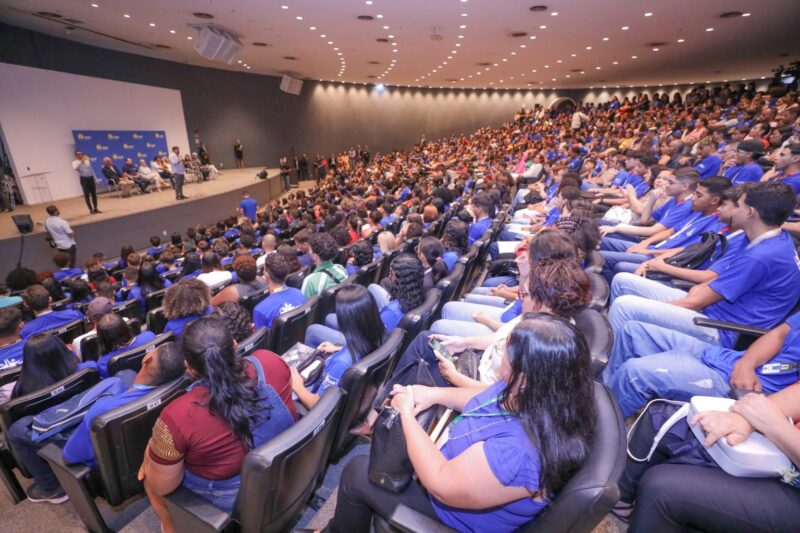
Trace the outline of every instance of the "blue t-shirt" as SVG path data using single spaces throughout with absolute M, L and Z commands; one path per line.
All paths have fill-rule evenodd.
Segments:
M 309 388 L 314 393 L 321 395 L 327 388 L 338 385 L 347 369 L 352 365 L 352 357 L 346 345 L 340 350 L 327 358 L 324 364 L 324 370 L 320 379 Z
M 501 316 L 501 322 L 505 323 L 509 322 L 521 314 L 522 314 L 522 300 L 516 299 L 512 304 L 505 309 Z
M 730 380 L 734 367 L 746 352 L 715 346 L 709 346 L 702 352 L 702 360 L 708 366 L 717 370 L 725 375 L 726 381 Z M 785 320 L 791 329 L 786 336 L 778 354 L 766 363 L 800 363 L 800 313 L 796 313 Z M 758 366 L 756 371 L 763 388 L 764 393 L 774 393 L 796 383 L 797 379 L 797 372 L 788 372 L 784 374 L 762 374 L 762 367 Z
M 380 316 L 387 332 L 391 331 L 398 325 L 404 314 L 400 306 L 400 302 L 397 300 L 393 300 L 380 311 Z
M 165 246 L 161 245 L 160 246 L 154 247 L 151 248 L 147 250 L 146 254 L 151 257 L 163 252 L 165 250 Z
M 94 403 L 89 409 L 81 422 L 76 428 L 67 441 L 62 452 L 65 463 L 70 464 L 81 463 L 91 467 L 95 467 L 95 455 L 90 437 L 90 428 L 95 418 L 111 410 L 131 402 L 151 392 L 153 388 L 135 387 L 126 391 L 123 381 L 118 377 L 107 378 L 116 382 L 111 390 L 112 395 L 101 398 Z
M 0 349 L 0 371 L 10 369 L 18 366 L 22 364 L 23 354 L 23 350 L 25 342 L 24 340 L 20 340 L 12 344 L 1 348 Z
M 651 212 L 651 216 L 656 222 L 660 222 L 669 209 L 675 205 L 676 201 L 674 198 L 669 198 L 668 200 L 656 208 Z
M 163 333 L 173 332 L 175 336 L 179 338 L 181 336 L 183 328 L 192 321 L 201 317 L 209 314 L 213 311 L 213 307 L 209 306 L 202 314 L 196 315 L 191 315 L 184 317 L 176 318 L 168 320 L 165 326 Z
M 478 220 L 471 225 L 469 229 L 468 240 L 468 245 L 470 246 L 481 237 L 486 230 L 491 226 L 491 220 L 489 217 L 485 217 L 479 220 Z
M 631 175 L 628 171 L 622 171 L 617 173 L 611 181 L 609 186 L 616 187 L 620 187 L 624 186 Z
M 442 259 L 448 269 L 448 273 L 452 271 L 460 256 L 457 252 L 453 251 L 447 251 L 442 255 Z
M 722 164 L 722 160 L 715 155 L 708 155 L 694 167 L 700 175 L 701 181 L 712 176 L 717 176 Z
M 271 294 L 263 300 L 254 308 L 253 315 L 254 324 L 256 329 L 263 327 L 271 328 L 273 322 L 277 317 L 298 307 L 305 303 L 305 297 L 302 291 L 288 286 L 287 288 Z
M 800 265 L 791 236 L 785 231 L 781 231 L 779 235 L 762 241 L 755 246 L 743 250 L 719 272 L 719 277 L 710 283 L 710 287 L 725 299 L 706 308 L 702 313 L 713 319 L 746 324 L 764 328 L 772 328 L 788 314 L 800 297 Z M 725 347 L 731 347 L 735 341 L 736 333 L 720 330 L 721 344 Z
M 732 182 L 733 185 L 739 185 L 748 182 L 758 182 L 764 172 L 756 162 L 743 166 L 737 165 L 729 168 L 725 171 L 724 176 L 729 178 Z
M 81 312 L 71 309 L 54 311 L 37 317 L 24 325 L 19 335 L 24 339 L 27 339 L 34 334 L 58 328 L 72 321 L 85 318 Z
M 129 345 L 100 356 L 97 362 L 97 367 L 100 375 L 103 379 L 109 377 L 108 372 L 108 364 L 111 358 L 119 354 L 143 345 L 155 339 L 156 337 L 155 333 L 148 331 L 144 331 L 135 337 Z
M 82 275 L 83 271 L 81 268 L 76 267 L 74 268 L 64 268 L 57 271 L 53 273 L 53 279 L 56 281 L 60 281 L 70 277 Z
M 447 460 L 452 460 L 476 443 L 482 442 L 486 460 L 495 478 L 504 486 L 524 487 L 533 492 L 539 491 L 541 464 L 538 451 L 530 439 L 518 417 L 513 415 L 501 416 L 505 411 L 497 401 L 497 397 L 507 386 L 502 379 L 468 401 L 463 411 L 468 414 L 452 427 L 448 440 L 440 450 Z M 523 498 L 503 505 L 480 511 L 459 509 L 445 505 L 429 495 L 430 500 L 439 518 L 447 525 L 460 531 L 513 531 L 532 520 L 549 502 Z
M 796 195 L 800 195 L 800 173 L 796 173 L 796 174 L 785 176 L 779 179 L 780 182 L 789 185 L 793 190 Z
M 713 261 L 709 261 L 698 267 L 698 271 L 707 269 L 713 272 L 719 273 L 727 268 L 728 263 L 734 259 L 745 248 L 749 241 L 743 231 L 739 230 L 731 234 L 726 235 L 727 243 L 727 248 L 724 254 Z M 720 244 L 717 242 L 716 251 L 717 255 L 720 250 Z
M 715 213 L 711 215 L 703 216 L 699 213 L 695 214 L 701 216 L 695 216 L 682 226 L 671 236 L 660 243 L 648 246 L 649 249 L 659 249 L 664 250 L 684 247 L 699 242 L 701 234 L 705 232 L 720 232 L 726 229 L 727 225 L 723 222 L 719 220 L 719 215 Z
M 676 201 L 671 207 L 670 206 L 659 222 L 667 228 L 672 228 L 684 223 L 691 216 L 693 203 L 691 199 Z
M 239 206 L 246 217 L 247 216 L 251 222 L 256 222 L 256 214 L 258 203 L 255 199 L 251 198 L 245 198 L 240 202 Z

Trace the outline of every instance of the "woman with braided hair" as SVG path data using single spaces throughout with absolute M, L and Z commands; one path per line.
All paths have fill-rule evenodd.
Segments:
M 239 487 L 241 466 L 247 453 L 290 427 L 298 418 L 291 396 L 291 381 L 289 368 L 279 356 L 262 349 L 247 357 L 237 357 L 233 338 L 224 322 L 214 317 L 202 317 L 184 327 L 182 343 L 188 373 L 194 380 L 187 393 L 172 402 L 164 409 L 154 425 L 152 436 L 148 444 L 140 474 L 154 511 L 162 522 L 162 531 L 170 533 L 174 528 L 163 497 L 182 485 L 221 509 L 231 513 Z

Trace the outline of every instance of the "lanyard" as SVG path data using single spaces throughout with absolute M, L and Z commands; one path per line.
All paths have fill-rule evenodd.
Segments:
M 746 250 L 748 250 L 756 246 L 765 240 L 778 236 L 782 232 L 781 228 L 775 228 L 777 229 L 770 230 L 760 235 L 754 239 L 747 245 Z
M 477 413 L 476 411 L 496 403 L 498 399 L 498 396 L 495 397 L 467 412 L 458 415 L 450 424 L 448 429 L 451 429 L 464 418 L 477 418 L 502 417 L 513 416 L 510 412 L 502 411 L 495 413 Z

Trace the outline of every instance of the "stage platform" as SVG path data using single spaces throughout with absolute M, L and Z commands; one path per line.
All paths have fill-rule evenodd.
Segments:
M 111 193 L 100 194 L 97 201 L 101 214 L 89 215 L 83 197 L 64 199 L 53 202 L 75 231 L 78 251 L 78 263 L 80 267 L 96 252 L 102 252 L 108 257 L 117 257 L 121 246 L 128 243 L 138 250 L 149 247 L 149 236 L 158 235 L 167 242 L 171 233 L 177 231 L 184 235 L 187 228 L 201 223 L 210 224 L 235 213 L 243 191 L 247 190 L 261 203 L 282 195 L 279 169 L 269 169 L 270 178 L 264 182 L 254 177 L 263 167 L 240 169 L 227 169 L 215 180 L 199 183 L 184 184 L 184 193 L 189 200 L 176 201 L 172 189 L 165 189 L 160 192 L 121 198 Z M 54 269 L 51 259 L 54 252 L 45 241 L 43 222 L 47 216 L 45 209 L 48 204 L 39 204 L 31 206 L 18 206 L 14 212 L 0 214 L 0 284 L 4 280 L 6 273 L 16 266 L 20 252 L 21 238 L 10 216 L 29 213 L 34 221 L 34 233 L 25 236 L 22 264 L 37 271 Z M 303 182 L 302 186 L 310 186 L 313 182 Z

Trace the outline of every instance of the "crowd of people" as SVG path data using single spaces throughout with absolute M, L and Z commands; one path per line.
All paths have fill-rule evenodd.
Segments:
M 592 271 L 598 271 L 611 288 L 607 315 L 615 340 L 601 375 L 627 418 L 639 414 L 652 398 L 688 401 L 693 396 L 741 396 L 730 413 L 707 413 L 696 420 L 708 434 L 707 446 L 724 437 L 733 445 L 759 430 L 796 464 L 800 461 L 800 432 L 791 421 L 800 415 L 795 310 L 800 299 L 800 264 L 796 250 L 796 197 L 800 190 L 800 111 L 797 94 L 775 86 L 767 93 L 729 85 L 697 88 L 686 95 L 665 93 L 579 106 L 570 112 L 523 108 L 508 124 L 433 141 L 424 137 L 410 150 L 371 155 L 360 147 L 314 163 L 317 187 L 290 192 L 261 206 L 246 194 L 231 218 L 173 233 L 166 244 L 155 235 L 146 251 L 123 246 L 118 260 L 96 256 L 77 269 L 67 247 L 55 255 L 52 273 L 16 268 L 6 278 L 8 293 L 0 298 L 0 364 L 22 369 L 7 397 L 18 397 L 54 383 L 85 366 L 97 366 L 103 378 L 119 380 L 114 398 L 95 405 L 75 432 L 36 441 L 28 420 L 17 421 L 8 438 L 35 479 L 27 494 L 31 501 L 63 502 L 67 497 L 37 451 L 46 441 L 60 444 L 66 461 L 92 464 L 88 425 L 95 416 L 181 374 L 183 364 L 193 382 L 188 393 L 167 406 L 154 427 L 140 476 L 164 531 L 175 529 L 163 497 L 183 485 L 224 510 L 233 509 L 244 454 L 298 421 L 298 405 L 312 410 L 326 388 L 338 386 L 347 368 L 379 347 L 400 322 L 485 234 L 492 234 L 491 257 L 511 260 L 494 264 L 480 286 L 468 287 L 462 300 L 445 303 L 438 321 L 411 340 L 364 420 L 351 431 L 366 436 L 386 403 L 398 410 L 415 479 L 403 493 L 387 492 L 368 481 L 368 457 L 351 459 L 342 476 L 331 531 L 366 531 L 374 514 L 386 517 L 401 503 L 461 531 L 512 531 L 537 518 L 589 455 L 596 424 L 591 353 L 575 318 L 592 303 Z M 635 531 L 698 529 L 792 529 L 798 520 L 800 490 L 778 479 L 736 477 L 671 449 L 643 465 L 630 462 L 621 482 L 622 499 L 612 511 Z M 305 343 L 326 355 L 322 371 L 310 384 L 276 354 L 263 350 L 237 359 L 235 344 L 331 287 L 344 283 L 332 313 L 306 330 Z M 153 339 L 152 332 L 137 333 L 112 310 L 120 303 L 136 299 L 145 314 L 151 294 L 162 292 L 166 328 L 177 340 L 149 353 L 137 375 L 108 376 L 107 360 L 115 354 Z M 48 331 L 85 316 L 100 341 L 98 361 L 85 360 Z M 415 416 L 435 404 L 461 412 L 443 442 L 433 443 Z M 695 323 L 704 318 L 770 330 L 747 348 L 732 331 Z M 385 257 L 391 258 L 386 277 L 364 287 L 350 277 Z M 264 290 L 269 294 L 248 313 L 239 302 Z M 137 188 L 151 187 L 139 168 Z M 420 381 L 420 364 L 430 370 L 430 379 Z

